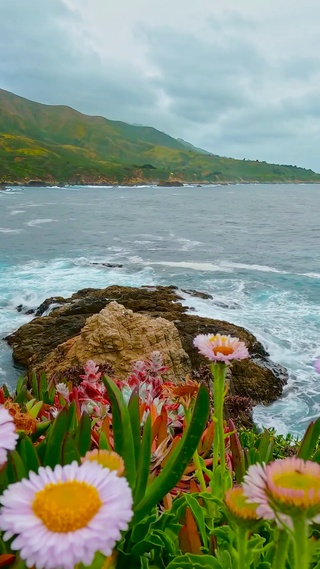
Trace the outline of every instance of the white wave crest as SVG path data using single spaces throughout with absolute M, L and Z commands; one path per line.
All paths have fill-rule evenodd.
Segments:
M 58 220 L 47 218 L 43 218 L 45 219 L 35 219 L 25 223 L 29 226 L 32 227 L 37 227 L 42 224 L 54 222 L 58 222 Z

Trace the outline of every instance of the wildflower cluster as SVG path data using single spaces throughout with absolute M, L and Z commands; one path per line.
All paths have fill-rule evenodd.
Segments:
M 124 379 L 103 377 L 103 368 L 90 359 L 73 382 L 71 375 L 48 383 L 45 377 L 33 378 L 31 388 L 25 380 L 19 380 L 16 392 L 12 397 L 4 386 L 0 391 L 0 532 L 0 567 L 47 569 L 72 569 L 85 565 L 91 569 L 157 567 L 167 568 L 212 566 L 221 569 L 289 568 L 310 569 L 320 564 L 320 548 L 315 540 L 310 540 L 313 524 L 320 524 L 320 465 L 319 444 L 320 420 L 310 424 L 302 443 L 291 448 L 290 456 L 273 460 L 273 434 L 267 431 L 246 437 L 252 441 L 251 449 L 241 445 L 244 435 L 238 433 L 232 420 L 225 421 L 224 410 L 227 371 L 236 360 L 243 360 L 249 356 L 246 346 L 240 339 L 218 334 L 208 334 L 195 337 L 194 345 L 210 363 L 214 410 L 210 419 L 210 396 L 206 387 L 191 377 L 175 382 L 166 381 L 167 368 L 159 351 L 152 352 L 147 360 L 135 362 L 130 376 Z M 238 413 L 244 405 L 250 408 L 251 402 L 245 398 L 235 398 L 233 407 Z M 314 368 L 320 372 L 319 360 Z

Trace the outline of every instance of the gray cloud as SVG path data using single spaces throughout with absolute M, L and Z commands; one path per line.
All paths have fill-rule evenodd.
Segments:
M 317 149 L 320 139 L 320 57 L 317 20 L 320 8 L 315 0 L 298 0 L 294 7 L 288 0 L 283 0 L 281 6 L 274 0 L 268 1 L 268 8 L 251 0 L 243 0 L 240 7 L 238 1 L 230 0 L 227 10 L 223 1 L 198 0 L 197 9 L 190 3 L 184 11 L 182 0 L 167 0 L 151 4 L 145 0 L 137 0 L 134 5 L 127 0 L 120 0 L 112 7 L 101 0 L 84 1 L 66 0 L 8 0 L 1 9 L 0 32 L 0 67 L 1 87 L 31 99 L 50 104 L 66 104 L 88 114 L 97 114 L 134 123 L 148 124 L 221 155 L 298 164 L 320 171 L 320 160 Z

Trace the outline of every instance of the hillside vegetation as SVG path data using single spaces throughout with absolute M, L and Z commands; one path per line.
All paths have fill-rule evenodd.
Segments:
M 102 183 L 119 184 L 156 183 L 162 180 L 176 180 L 193 183 L 248 182 L 320 182 L 320 176 L 312 171 L 294 166 L 268 164 L 264 162 L 231 159 L 217 156 L 195 147 L 181 139 L 175 139 L 151 127 L 135 126 L 122 122 L 109 120 L 102 117 L 84 115 L 71 108 L 64 106 L 49 106 L 33 102 L 0 89 L 0 183 L 22 184 L 32 181 L 42 181 L 49 184 Z

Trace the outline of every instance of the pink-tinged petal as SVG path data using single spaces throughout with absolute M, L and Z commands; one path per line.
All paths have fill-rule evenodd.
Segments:
M 15 449 L 17 443 L 18 437 L 15 426 L 13 417 L 12 417 L 7 409 L 2 405 L 0 405 L 0 468 L 6 462 L 7 458 L 7 452 Z
M 20 551 L 20 555 L 28 567 L 35 565 L 36 569 L 72 569 L 79 563 L 90 565 L 96 552 L 101 551 L 107 555 L 111 555 L 113 548 L 121 536 L 121 531 L 127 528 L 133 515 L 132 506 L 132 494 L 126 479 L 118 477 L 116 472 L 103 467 L 96 462 L 89 461 L 79 466 L 75 461 L 72 465 L 40 468 L 38 474 L 32 473 L 29 480 L 25 480 L 9 486 L 5 493 L 5 503 L 0 513 L 0 530 L 5 531 L 3 538 L 5 540 L 15 537 L 11 545 L 12 549 Z M 97 497 L 97 508 L 86 518 L 78 515 L 75 529 L 67 529 L 65 518 L 70 513 L 72 520 L 72 509 L 77 508 L 78 500 L 71 507 L 55 501 L 57 508 L 50 522 L 51 510 L 46 506 L 47 518 L 43 517 L 43 508 L 41 501 L 48 494 L 46 489 L 56 485 L 58 491 L 64 483 L 73 483 L 78 488 L 81 483 L 81 496 L 84 491 L 83 502 L 78 506 L 86 509 L 86 491 L 92 490 Z M 16 499 L 16 495 L 23 496 L 23 504 Z M 35 506 L 36 500 L 40 500 L 40 511 Z M 58 498 L 64 500 L 63 492 Z M 60 510 L 63 516 L 60 523 Z
M 205 335 L 201 334 L 196 336 L 193 343 L 200 353 L 212 361 L 228 363 L 233 360 L 241 360 L 249 357 L 249 354 L 245 344 L 236 337 L 226 336 L 218 334 L 209 334 Z
M 258 513 L 266 519 L 276 516 L 277 520 L 290 526 L 292 517 L 303 512 L 309 521 L 320 515 L 320 465 L 311 461 L 307 461 L 294 457 L 283 458 L 266 465 L 256 465 L 249 467 L 248 472 L 244 478 L 244 493 L 250 502 L 258 503 Z

